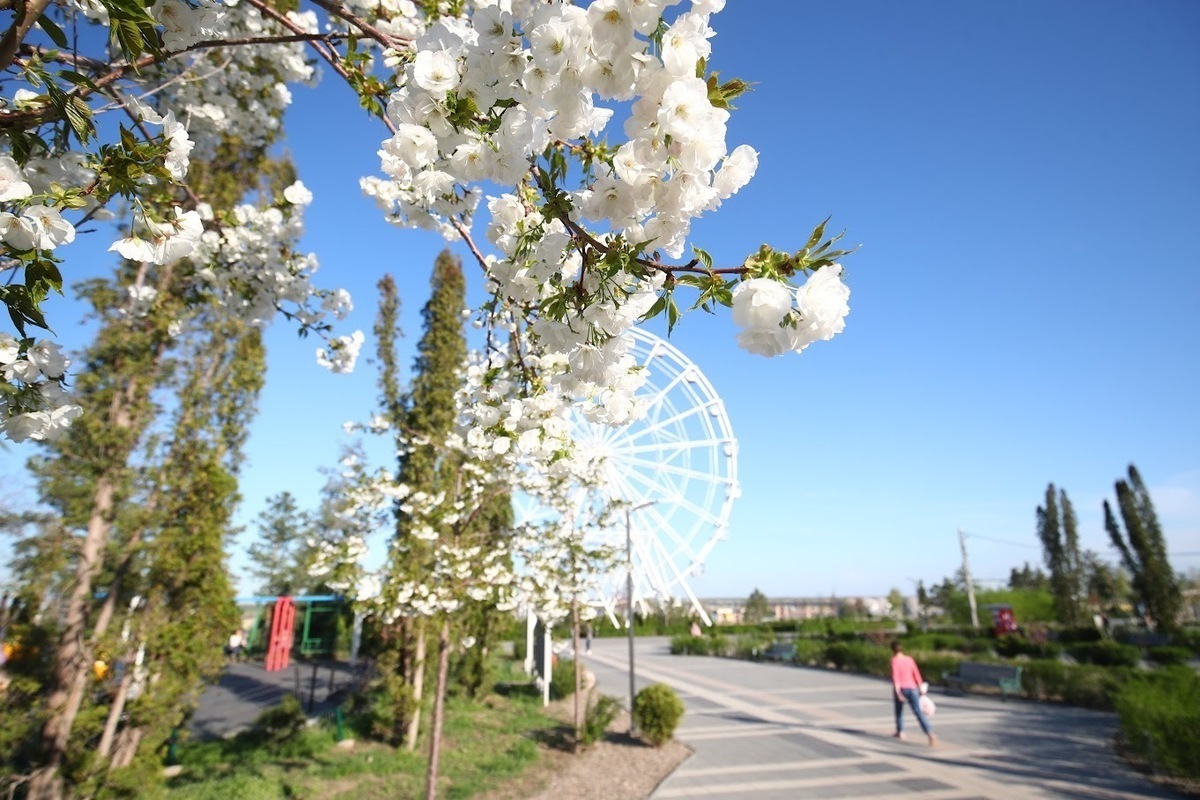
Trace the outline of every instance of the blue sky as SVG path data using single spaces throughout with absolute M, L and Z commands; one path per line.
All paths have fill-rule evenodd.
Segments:
M 743 495 L 732 511 L 728 538 L 717 546 L 695 588 L 703 596 L 864 594 L 938 581 L 961 565 L 956 529 L 966 530 L 974 575 L 1000 580 L 1023 562 L 1041 563 L 1033 519 L 1050 481 L 1067 490 L 1078 512 L 1084 546 L 1112 558 L 1099 509 L 1132 461 L 1150 486 L 1177 569 L 1200 568 L 1200 370 L 1200 263 L 1193 242 L 1200 215 L 1199 5 L 1189 0 L 1136 4 L 1111 0 L 981 3 L 951 1 L 803 3 L 733 0 L 715 19 L 713 69 L 756 83 L 729 122 L 729 145 L 748 143 L 760 152 L 759 174 L 717 214 L 695 227 L 693 241 L 730 266 L 763 243 L 794 250 L 826 215 L 861 250 L 845 260 L 852 305 L 845 334 L 793 356 L 767 360 L 738 350 L 729 316 L 690 315 L 670 339 L 702 368 L 725 402 L 740 444 Z M 349 288 L 357 304 L 346 330 L 371 328 L 378 276 L 391 271 L 401 286 L 409 364 L 433 260 L 445 243 L 433 234 L 391 228 L 358 189 L 358 177 L 379 172 L 376 150 L 387 131 L 356 108 L 352 94 L 328 75 L 318 91 L 296 91 L 289 148 L 314 195 L 304 246 L 320 254 L 322 285 Z M 354 376 L 330 376 L 314 364 L 314 343 L 280 323 L 271 331 L 268 379 L 248 447 L 242 520 L 250 525 L 267 497 L 287 489 L 315 508 L 324 468 L 337 459 L 343 421 L 370 415 L 376 394 L 374 368 L 363 360 Z M 20 451 L 9 449 L 0 465 L 8 486 L 19 484 Z

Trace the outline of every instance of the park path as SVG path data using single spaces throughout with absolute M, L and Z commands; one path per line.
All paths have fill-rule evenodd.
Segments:
M 203 739 L 228 737 L 249 728 L 262 712 L 279 704 L 287 694 L 295 694 L 310 715 L 319 715 L 332 712 L 341 698 L 341 693 L 353 679 L 349 666 L 340 662 L 294 662 L 286 669 L 267 672 L 262 662 L 231 662 L 217 682 L 207 687 L 200 697 L 197 708 L 187 725 L 192 736 Z
M 940 744 L 930 749 L 910 713 L 906 711 L 907 740 L 894 740 L 890 683 L 882 679 L 809 668 L 706 657 L 670 655 L 666 638 L 638 639 L 634 667 L 638 687 L 662 681 L 677 689 L 688 711 L 676 736 L 693 749 L 694 754 L 657 788 L 652 800 L 703 798 L 737 800 L 793 800 L 797 798 L 921 798 L 929 800 L 994 800 L 1054 798 L 1073 800 L 1126 800 L 1181 797 L 1156 786 L 1123 765 L 1112 752 L 1111 741 L 1117 725 L 1114 714 L 1016 700 L 931 693 L 939 708 L 933 720 Z M 597 639 L 584 661 L 596 676 L 600 690 L 628 701 L 627 641 L 621 639 Z

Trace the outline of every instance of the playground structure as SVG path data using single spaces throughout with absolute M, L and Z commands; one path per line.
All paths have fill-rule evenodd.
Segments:
M 263 655 L 266 670 L 271 671 L 286 669 L 294 653 L 299 658 L 333 657 L 338 643 L 338 617 L 343 605 L 343 598 L 336 595 L 300 595 L 292 597 L 254 596 L 235 600 L 240 607 L 253 606 L 257 609 L 254 621 L 246 629 L 246 652 Z M 297 613 L 302 607 L 302 614 Z

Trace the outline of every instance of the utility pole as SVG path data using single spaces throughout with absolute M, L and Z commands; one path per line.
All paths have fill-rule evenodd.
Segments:
M 971 616 L 971 621 L 973 629 L 978 630 L 979 626 L 976 600 L 973 583 L 970 571 L 966 543 L 966 535 L 960 527 L 958 534 L 962 556 L 962 569 L 968 597 Z
M 627 612 L 626 619 L 628 639 L 629 682 L 630 702 L 629 709 L 630 719 L 629 734 L 632 738 L 635 734 L 635 727 L 633 711 L 636 694 L 635 679 L 634 589 L 633 543 L 631 517 L 633 512 L 650 506 L 658 501 L 649 500 L 625 509 L 627 572 Z

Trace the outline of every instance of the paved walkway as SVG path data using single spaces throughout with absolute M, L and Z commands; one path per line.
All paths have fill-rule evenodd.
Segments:
M 1121 800 L 1180 797 L 1144 780 L 1116 759 L 1109 744 L 1117 726 L 1114 714 L 1013 700 L 932 693 L 938 707 L 933 722 L 940 741 L 936 748 L 930 748 L 910 712 L 906 711 L 907 740 L 895 740 L 889 683 L 881 679 L 792 666 L 703 657 L 670 656 L 665 638 L 638 639 L 634 663 L 638 689 L 652 682 L 666 682 L 678 691 L 688 711 L 676 736 L 691 747 L 695 754 L 659 787 L 652 799 L 694 798 L 764 800 L 807 798 L 919 798 L 950 800 L 1067 798 L 1071 800 Z M 585 662 L 596 675 L 601 690 L 628 702 L 627 642 L 621 639 L 597 639 Z
M 344 663 L 335 663 L 332 674 L 329 662 L 292 662 L 287 669 L 267 672 L 261 662 L 231 663 L 217 683 L 206 688 L 200 698 L 196 712 L 189 721 L 188 730 L 197 738 L 211 738 L 228 737 L 248 728 L 263 711 L 279 704 L 285 695 L 297 693 L 310 716 L 331 712 L 340 698 L 339 692 L 351 681 L 350 671 Z

